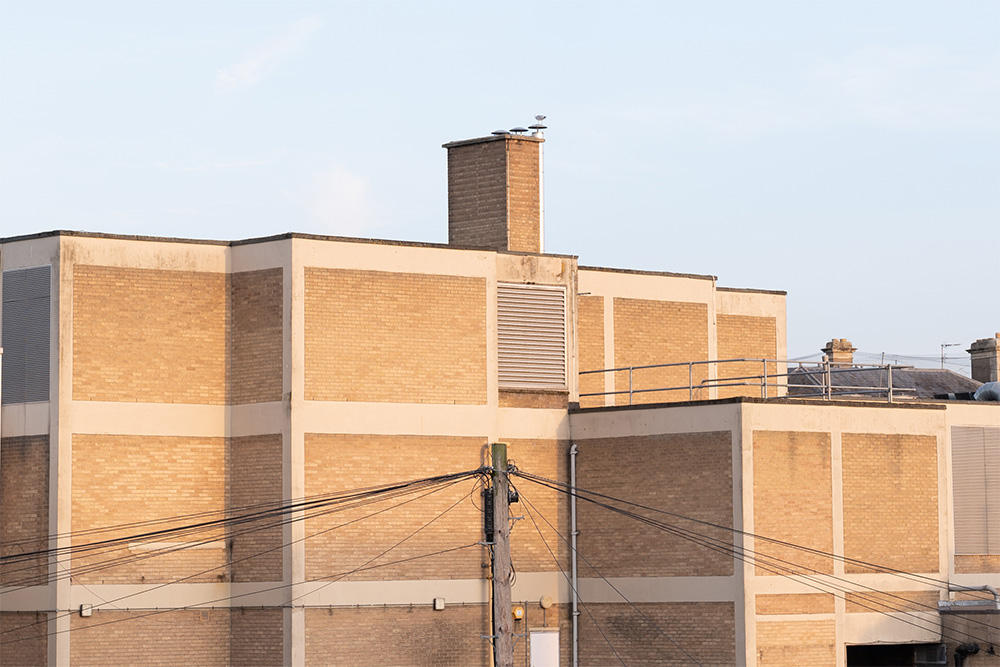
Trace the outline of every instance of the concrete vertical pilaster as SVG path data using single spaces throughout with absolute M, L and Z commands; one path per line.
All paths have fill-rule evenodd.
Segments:
M 298 422 L 304 400 L 305 382 L 304 364 L 305 360 L 305 293 L 304 270 L 297 260 L 295 241 L 291 245 L 291 260 L 286 269 L 285 291 L 286 325 L 290 328 L 285 332 L 286 388 L 285 400 L 288 407 L 288 417 L 283 426 L 284 458 L 284 497 L 286 500 L 305 497 L 304 458 L 304 433 Z M 302 520 L 290 522 L 285 528 L 285 541 L 292 545 L 287 548 L 284 566 L 284 582 L 288 587 L 289 606 L 285 611 L 285 665 L 300 667 L 305 664 L 305 611 L 298 599 L 303 593 L 302 587 L 294 582 L 305 582 L 305 526 Z M 296 513 L 301 519 L 301 511 Z

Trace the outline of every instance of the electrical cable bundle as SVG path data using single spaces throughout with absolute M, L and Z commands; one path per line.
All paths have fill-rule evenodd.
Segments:
M 969 634 L 965 637 L 957 637 L 942 631 L 939 623 L 917 616 L 911 607 L 921 607 L 936 614 L 938 608 L 886 591 L 882 591 L 855 581 L 829 574 L 801 564 L 757 551 L 673 523 L 657 520 L 617 505 L 623 505 L 716 529 L 726 530 L 733 534 L 757 539 L 767 544 L 779 545 L 805 554 L 818 555 L 948 591 L 948 582 L 759 535 L 590 491 L 518 470 L 511 474 L 543 487 L 572 496 L 716 552 L 753 565 L 768 573 L 782 576 L 824 593 L 847 600 L 851 596 L 850 603 L 872 612 L 879 613 L 923 630 L 941 633 L 943 638 L 962 644 L 970 640 L 990 645 L 989 639 Z M 652 624 L 651 620 L 636 607 L 581 554 L 578 547 L 577 555 L 626 602 Z M 570 541 L 539 513 L 541 517 L 562 541 L 569 545 Z M 969 623 L 989 630 L 993 627 L 988 623 L 970 618 Z M 670 638 L 657 627 L 665 637 Z
M 102 600 L 102 606 L 115 607 L 115 603 L 246 561 L 332 531 L 349 526 L 420 500 L 472 478 L 477 481 L 472 491 L 391 546 L 354 568 L 288 584 L 282 584 L 185 606 L 154 610 L 148 613 L 82 626 L 71 631 L 76 631 L 185 609 L 196 608 L 304 584 L 323 582 L 317 589 L 308 591 L 286 601 L 284 606 L 355 573 L 411 562 L 478 546 L 478 542 L 411 556 L 388 562 L 376 562 L 467 500 L 472 492 L 482 484 L 483 468 L 393 484 L 309 497 L 305 499 L 277 504 L 261 504 L 232 509 L 227 513 L 240 512 L 233 517 L 211 518 L 228 512 L 208 512 L 64 534 L 64 537 L 101 534 L 118 531 L 125 527 L 160 525 L 180 519 L 201 518 L 201 522 L 170 528 L 162 528 L 124 537 L 103 539 L 95 549 L 93 544 L 8 555 L 1 562 L 17 564 L 43 555 L 54 560 L 58 556 L 75 555 L 77 550 L 105 554 L 142 539 L 197 535 L 233 526 L 251 526 L 236 532 L 228 532 L 227 537 L 268 530 L 287 524 L 410 496 L 404 500 L 292 541 L 167 582 L 110 600 Z M 136 557 L 114 557 L 85 567 L 87 572 L 120 566 L 124 563 L 160 556 L 217 539 L 213 534 L 198 541 L 151 551 Z M 11 634 L 55 619 L 44 620 L 0 631 L 0 644 L 4 645 L 37 638 L 44 635 L 12 638 Z M 77 577 L 77 568 L 49 577 L 50 581 Z M 0 594 L 26 587 L 4 588 Z M 56 617 L 71 615 L 76 612 L 64 612 Z

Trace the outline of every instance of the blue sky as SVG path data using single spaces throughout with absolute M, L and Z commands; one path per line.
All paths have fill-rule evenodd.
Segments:
M 814 354 L 831 337 L 848 337 L 862 352 L 936 356 L 942 343 L 967 343 L 1000 330 L 1000 2 L 757 2 L 225 2 L 64 2 L 3 0 L 0 4 L 0 237 L 57 229 L 221 239 L 256 237 L 290 231 L 437 242 L 447 238 L 445 142 L 530 123 L 535 113 L 546 115 L 546 250 L 578 255 L 581 264 L 718 275 L 721 285 L 787 290 L 789 356 Z

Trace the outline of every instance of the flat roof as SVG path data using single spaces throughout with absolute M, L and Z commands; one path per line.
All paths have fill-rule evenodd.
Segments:
M 898 402 L 849 400 L 799 399 L 787 397 L 764 398 L 738 396 L 728 398 L 641 404 L 587 407 L 576 407 L 569 409 L 570 413 L 586 413 L 631 410 L 637 410 L 748 403 L 755 404 L 766 404 L 823 406 L 904 409 L 947 410 L 947 405 L 942 401 L 916 401 Z
M 394 246 L 419 247 L 486 252 L 494 252 L 498 254 L 576 259 L 576 255 L 550 253 L 535 253 L 519 251 L 500 251 L 470 246 L 451 245 L 446 243 L 417 242 L 382 239 L 350 237 L 290 232 L 269 236 L 235 240 L 199 239 L 137 235 L 127 235 L 69 230 L 53 230 L 32 234 L 0 238 L 0 243 L 17 242 L 52 237 L 64 236 L 145 242 L 174 243 L 231 246 L 229 247 L 294 239 Z
M 782 290 L 772 290 L 752 288 L 738 288 L 717 286 L 717 291 L 744 293 L 767 294 L 787 296 L 787 292 Z
M 704 274 L 697 274 L 659 271 L 655 271 L 589 266 L 579 266 L 577 270 L 584 271 L 593 271 L 628 274 L 686 278 L 715 281 L 718 280 L 716 276 Z

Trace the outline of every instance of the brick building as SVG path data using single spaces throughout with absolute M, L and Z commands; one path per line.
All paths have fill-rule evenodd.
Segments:
M 486 459 L 486 443 L 506 441 L 520 471 L 566 484 L 574 467 L 578 487 L 677 514 L 674 533 L 624 517 L 557 491 L 517 477 L 522 503 L 512 532 L 513 596 L 523 609 L 516 664 L 643 664 L 837 666 L 899 664 L 899 650 L 926 658 L 978 643 L 965 665 L 994 664 L 987 647 L 1000 645 L 996 608 L 989 593 L 948 589 L 1000 587 L 1000 406 L 972 402 L 795 399 L 785 396 L 785 293 L 720 287 L 715 276 L 644 272 L 579 266 L 575 257 L 542 253 L 540 136 L 505 135 L 448 144 L 449 245 L 291 235 L 217 242 L 58 231 L 0 240 L 3 358 L 0 466 L 0 549 L 3 555 L 76 548 L 72 558 L 36 555 L 0 570 L 0 664 L 400 665 L 489 665 L 489 588 L 479 500 L 470 483 L 366 515 L 358 509 L 238 530 L 121 542 L 94 566 L 81 547 L 107 539 L 299 499 L 478 468 Z M 574 560 L 580 601 L 575 633 L 572 613 Z M 579 532 L 577 558 L 564 540 Z M 954 602 L 983 596 L 975 609 Z

